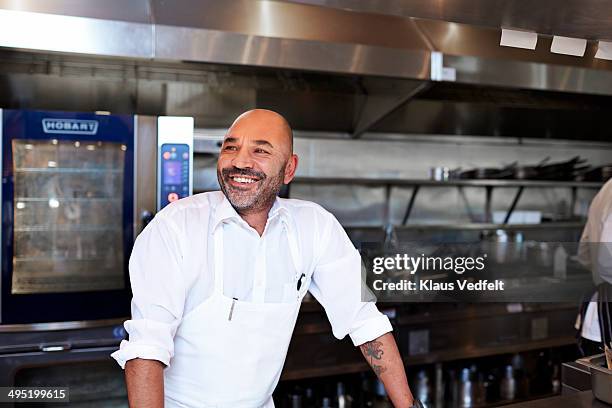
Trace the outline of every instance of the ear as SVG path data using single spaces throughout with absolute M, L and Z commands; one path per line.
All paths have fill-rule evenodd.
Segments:
M 284 184 L 289 184 L 293 179 L 294 178 L 298 163 L 298 157 L 296 154 L 292 154 L 285 167 L 284 176 L 284 181 L 283 179 Z

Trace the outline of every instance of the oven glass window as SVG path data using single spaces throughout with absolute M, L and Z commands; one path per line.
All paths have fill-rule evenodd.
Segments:
M 125 146 L 120 143 L 65 140 L 20 140 L 12 140 L 14 187 L 14 227 L 12 293 L 16 294 L 111 290 L 124 288 L 123 206 Z

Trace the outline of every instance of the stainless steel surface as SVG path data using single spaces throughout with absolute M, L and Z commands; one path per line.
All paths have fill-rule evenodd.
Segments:
M 590 369 L 586 366 L 578 362 L 571 361 L 562 364 L 561 374 L 562 390 L 562 394 L 569 394 L 580 391 L 590 390 L 591 386 Z
M 474 85 L 459 91 L 459 85 L 437 84 L 410 103 L 389 115 L 385 120 L 372 129 L 372 133 L 389 132 L 398 133 L 476 135 L 501 136 L 519 136 L 525 139 L 545 137 L 577 140 L 581 136 L 593 140 L 609 140 L 602 130 L 606 128 L 604 119 L 608 110 L 606 101 L 600 101 L 600 105 L 581 109 L 575 109 L 569 106 L 561 107 L 562 101 L 545 98 L 540 100 L 540 96 L 562 96 L 577 102 L 580 97 L 586 95 L 549 93 L 543 91 L 536 96 L 529 91 L 484 87 Z M 594 99 L 606 99 L 604 96 L 588 95 Z M 456 97 L 450 95 L 457 92 Z M 594 114 L 595 110 L 602 114 Z
M 591 391 L 583 391 L 568 395 L 558 396 L 540 399 L 514 404 L 504 406 L 508 408 L 549 408 L 553 407 L 558 408 L 608 408 L 608 405 L 599 401 L 593 397 Z
M 415 79 L 428 79 L 430 75 L 429 68 L 429 52 L 425 50 L 396 49 L 359 44 L 341 43 L 256 36 L 252 36 L 230 32 L 157 25 L 155 31 L 156 40 L 155 47 L 155 58 L 170 60 L 183 60 L 227 64 L 249 65 L 349 74 L 401 77 Z
M 366 100 L 362 108 L 352 134 L 352 138 L 358 138 L 391 113 L 407 103 L 424 90 L 431 86 L 426 82 L 413 82 L 408 84 L 411 87 L 398 96 L 392 95 L 366 95 Z
M 111 0 L 102 7 L 93 0 L 84 0 L 77 2 L 66 0 L 19 1 L 1 0 L 0 7 L 6 10 L 71 16 L 105 20 L 111 20 L 213 29 L 254 35 L 275 37 L 328 40 L 335 38 L 366 44 L 370 42 L 386 46 L 392 46 L 410 41 L 428 41 L 422 38 L 406 39 L 401 34 L 408 29 L 410 18 L 444 21 L 492 28 L 511 27 L 532 30 L 543 34 L 572 36 L 590 39 L 612 39 L 611 18 L 611 6 L 605 2 L 594 0 L 583 1 L 573 0 L 565 2 L 561 8 L 552 0 L 541 1 L 536 4 L 527 3 L 523 0 L 489 0 L 442 2 L 395 0 L 319 0 L 259 1 L 237 0 L 230 3 L 216 0 L 181 0 L 177 1 L 155 0 L 136 0 L 126 3 L 119 0 Z M 373 21 L 384 21 L 387 28 L 386 32 L 360 29 Z
M 227 32 L 239 33 L 251 36 L 325 42 L 357 44 L 391 48 L 414 49 L 427 49 L 427 42 L 416 33 L 409 19 L 380 15 L 351 13 L 342 10 L 265 0 L 256 1 L 246 0 L 235 0 L 231 2 L 216 0 L 180 0 L 176 1 L 152 0 L 155 25 L 195 28 Z
M 453 180 L 441 181 L 425 179 L 406 179 L 374 178 L 370 179 L 366 178 L 318 177 L 311 178 L 297 176 L 293 182 L 298 183 L 327 184 L 350 184 L 378 186 L 388 184 L 398 186 L 410 186 L 419 185 L 433 187 L 468 186 L 477 187 L 484 187 L 488 186 L 495 187 L 567 187 L 600 188 L 603 184 L 599 182 L 568 181 L 524 180 L 498 180 L 494 179 L 488 180 L 484 179 L 472 180 Z
M 415 19 L 415 24 L 432 45 L 433 49 L 446 55 L 459 56 L 468 56 L 544 63 L 556 65 L 564 65 L 586 67 L 603 69 L 612 65 L 604 60 L 594 59 L 596 43 L 589 44 L 584 58 L 579 58 L 551 53 L 550 49 L 552 40 L 548 37 L 539 35 L 535 50 L 529 50 L 500 46 L 501 34 L 501 28 L 487 28 L 482 26 L 459 24 L 450 22 L 431 20 Z
M 292 3 L 309 4 L 315 6 L 324 6 L 364 13 L 373 13 L 397 16 L 440 20 L 498 28 L 503 27 L 524 29 L 544 34 L 565 36 L 590 39 L 612 39 L 612 6 L 608 1 L 586 0 L 570 0 L 560 3 L 554 0 L 542 0 L 535 2 L 523 0 L 458 0 L 452 1 L 404 0 L 287 0 Z
M 341 11 L 268 1 L 239 0 L 234 2 L 181 0 L 180 4 L 157 0 L 152 2 L 150 10 L 140 2 L 125 16 L 118 18 L 113 11 L 100 12 L 98 6 L 89 1 L 76 8 L 63 12 L 68 6 L 67 2 L 47 1 L 45 6 L 37 6 L 32 2 L 22 3 L 18 9 L 8 1 L 1 4 L 0 22 L 8 24 L 10 20 L 22 27 L 28 27 L 30 35 L 22 36 L 23 30 L 3 30 L 4 37 L 0 37 L 0 45 L 13 48 L 82 53 L 86 54 L 210 62 L 265 66 L 279 66 L 296 69 L 366 73 L 374 75 L 402 75 L 425 78 L 429 77 L 427 47 L 410 22 L 401 19 L 382 16 L 377 23 L 386 29 L 366 32 L 360 28 L 373 22 L 371 16 L 360 16 Z M 73 36 L 72 32 L 85 32 L 86 36 Z M 148 19 L 155 24 L 142 23 Z M 19 32 L 20 36 L 9 34 Z
M 591 372 L 592 392 L 596 398 L 609 404 L 612 404 L 612 371 L 606 367 L 606 361 L 604 353 L 587 357 L 577 360 L 577 362 L 582 363 L 589 367 Z
M 579 230 L 583 229 L 585 224 L 582 222 L 556 222 L 536 224 L 502 224 L 484 223 L 472 222 L 474 223 L 433 224 L 435 223 L 424 224 L 414 223 L 416 224 L 400 225 L 394 226 L 394 230 L 398 232 L 401 231 L 494 231 L 498 230 L 511 231 L 536 230 L 552 230 L 575 229 Z M 378 227 L 350 225 L 344 228 L 377 231 L 382 231 L 383 227 Z
M 158 115 L 194 116 L 197 126 L 227 128 L 238 114 L 254 107 L 263 107 L 282 112 L 296 130 L 334 132 L 333 136 L 347 138 L 353 133 L 366 100 L 397 101 L 406 95 L 413 81 L 408 79 L 357 76 L 231 65 L 222 66 L 189 62 L 168 62 L 20 52 L 0 50 L 0 107 L 87 111 L 104 110 L 114 112 Z M 557 138 L 581 140 L 609 140 L 607 113 L 612 110 L 612 103 L 606 96 L 488 87 L 441 82 L 435 82 L 429 89 L 424 91 L 374 125 L 362 138 L 406 138 L 407 134 L 450 135 L 479 135 L 528 138 Z M 521 83 L 540 76 L 546 84 L 547 67 L 535 67 L 541 71 L 516 79 Z M 505 76 L 512 78 L 516 73 L 490 71 L 487 75 L 494 81 Z M 554 69 L 578 72 L 578 67 L 550 66 Z M 472 67 L 469 80 L 478 82 L 478 71 Z M 571 81 L 564 85 L 566 89 L 576 88 Z M 584 83 L 596 77 L 585 75 Z M 541 86 L 536 81 L 528 86 Z M 454 63 L 450 56 L 445 59 Z
M 529 89 L 557 90 L 612 95 L 612 62 L 593 59 L 596 45 L 590 44 L 583 59 L 549 53 L 547 46 L 551 42 L 544 37 L 535 52 L 499 47 L 499 26 L 483 27 L 478 22 L 468 25 L 413 17 L 354 12 L 324 6 L 326 2 L 309 5 L 268 0 L 256 1 L 240 0 L 229 3 L 218 0 L 169 2 L 163 0 L 139 1 L 129 6 L 126 15 L 119 17 L 117 11 L 104 11 L 89 0 L 70 10 L 67 1 L 30 2 L 16 6 L 10 1 L 0 2 L 0 24 L 14 28 L 1 31 L 0 45 L 13 48 L 161 60 L 190 61 L 269 67 L 348 74 L 427 80 L 432 79 L 431 60 L 432 53 L 440 57 L 444 67 L 456 70 L 456 82 Z M 577 19 L 577 25 L 597 28 L 597 22 L 607 21 L 601 11 L 609 8 L 594 0 L 590 0 L 585 11 Z M 495 14 L 504 11 L 514 15 L 520 2 L 505 1 L 506 7 L 499 7 L 500 1 L 480 2 L 478 12 Z M 388 7 L 379 2 L 364 2 L 382 10 Z M 439 10 L 461 10 L 445 3 Z M 432 8 L 422 1 L 414 8 Z M 550 8 L 538 6 L 535 15 Z M 549 7 L 554 10 L 566 10 L 566 7 Z M 574 9 L 577 3 L 573 1 L 569 9 Z
M 570 92 L 609 95 L 612 91 L 610 72 L 606 70 L 599 70 L 570 66 L 556 65 L 543 63 L 505 60 L 498 60 L 491 58 L 481 58 L 466 56 L 460 56 L 445 55 L 444 66 L 454 68 L 456 72 L 458 83 L 496 86 L 512 88 L 535 89 L 551 91 Z
M 379 227 L 383 222 L 384 181 L 394 183 L 400 180 L 417 183 L 428 178 L 430 166 L 444 166 L 453 169 L 462 168 L 498 166 L 516 161 L 520 163 L 537 163 L 547 156 L 553 161 L 567 160 L 578 153 L 594 165 L 608 162 L 612 149 L 609 144 L 587 142 L 534 139 L 459 137 L 427 135 L 410 135 L 370 133 L 354 141 L 345 133 L 295 131 L 294 148 L 300 159 L 297 177 L 306 177 L 308 182 L 291 184 L 290 197 L 315 201 L 333 213 L 343 225 Z M 440 187 L 422 187 L 411 211 L 409 223 L 420 224 L 464 225 L 472 222 L 480 223 L 484 221 L 482 210 L 485 204 L 485 186 L 459 186 L 440 183 L 434 185 Z M 515 210 L 540 210 L 544 217 L 554 222 L 573 223 L 586 216 L 589 203 L 601 184 L 580 184 L 589 188 L 577 188 L 576 205 L 571 207 L 576 218 L 568 219 L 572 187 L 567 185 L 536 182 L 533 188 L 526 188 Z M 199 129 L 196 134 L 195 192 L 216 189 L 215 156 L 209 151 L 198 152 L 198 140 L 204 137 L 219 141 L 226 129 Z M 410 199 L 413 185 L 393 187 L 391 202 L 393 225 L 400 225 Z M 495 188 L 491 210 L 505 214 L 519 186 Z M 317 184 L 318 178 L 324 182 L 339 179 L 338 184 Z M 573 236 L 581 224 L 572 225 Z M 462 189 L 468 199 L 468 204 L 461 196 Z M 507 185 L 509 180 L 492 182 Z M 357 184 L 342 184 L 352 180 Z M 367 185 L 360 185 L 362 178 Z M 479 181 L 466 183 L 483 184 Z M 546 240 L 542 233 L 539 239 Z
M 134 187 L 135 191 L 134 204 L 134 238 L 144 229 L 142 215 L 145 211 L 154 215 L 156 207 L 156 190 L 151 187 L 157 185 L 156 177 L 157 173 L 156 167 L 157 159 L 157 118 L 153 116 L 136 116 L 135 121 L 135 150 L 134 177 L 137 181 Z
M 127 2 L 123 0 L 106 0 L 103 6 L 96 0 L 23 0 L 16 1 L 11 0 L 0 0 L 0 8 L 15 11 L 25 11 L 38 13 L 84 17 L 95 19 L 126 21 L 141 23 L 151 23 L 152 16 L 151 11 L 151 5 L 149 0 L 131 0 Z
M 387 304 L 383 307 L 392 316 L 397 343 L 408 369 L 414 371 L 414 367 L 426 364 L 475 359 L 487 356 L 520 353 L 529 350 L 539 350 L 552 347 L 567 346 L 571 347 L 575 342 L 572 325 L 576 315 L 574 303 L 564 304 L 554 303 L 544 304 L 526 303 L 520 313 L 500 303 L 491 304 L 484 308 L 479 305 L 423 304 L 408 308 Z M 337 341 L 331 335 L 331 330 L 323 309 L 319 304 L 307 302 L 302 307 L 281 380 L 305 378 L 368 370 L 368 366 L 359 353 L 355 353 L 351 341 Z M 531 332 L 532 320 L 544 318 L 548 320 L 547 339 L 534 339 Z M 429 347 L 411 347 L 410 341 L 410 337 L 430 338 Z M 318 353 L 303 352 L 312 349 L 315 343 Z M 417 353 L 410 354 L 411 348 Z
M 13 332 L 41 332 L 63 330 L 67 330 L 87 328 L 100 327 L 116 325 L 122 324 L 127 318 L 126 318 L 80 321 L 72 321 L 45 323 L 23 324 L 10 324 L 0 325 L 0 333 Z
M 51 14 L 33 13 L 25 11 L 19 11 L 0 9 L 0 46 L 21 49 L 31 49 L 58 52 L 142 58 L 153 58 L 153 25 L 147 24 Z

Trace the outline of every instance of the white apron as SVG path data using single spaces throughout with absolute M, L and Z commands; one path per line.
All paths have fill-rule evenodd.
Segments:
M 165 407 L 245 408 L 274 408 L 272 394 L 278 382 L 303 297 L 309 285 L 310 275 L 303 278 L 296 236 L 284 226 L 296 272 L 295 281 L 295 298 L 289 302 L 277 303 L 264 303 L 265 285 L 265 268 L 256 268 L 252 303 L 229 298 L 223 294 L 223 223 L 213 233 L 214 249 L 214 291 L 210 297 L 187 314 L 179 326 L 174 339 L 175 353 L 169 365 L 164 371 Z M 296 282 L 300 279 L 304 279 L 298 292 Z

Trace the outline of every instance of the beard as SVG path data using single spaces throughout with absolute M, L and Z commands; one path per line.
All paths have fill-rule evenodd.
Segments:
M 285 164 L 281 168 L 278 174 L 272 176 L 268 176 L 264 173 L 259 171 L 246 169 L 230 168 L 217 169 L 217 178 L 222 191 L 237 212 L 242 213 L 263 210 L 271 206 L 283 185 Z M 250 188 L 246 189 L 235 187 L 230 184 L 230 175 L 235 176 L 248 176 L 258 178 L 257 184 L 254 190 Z

